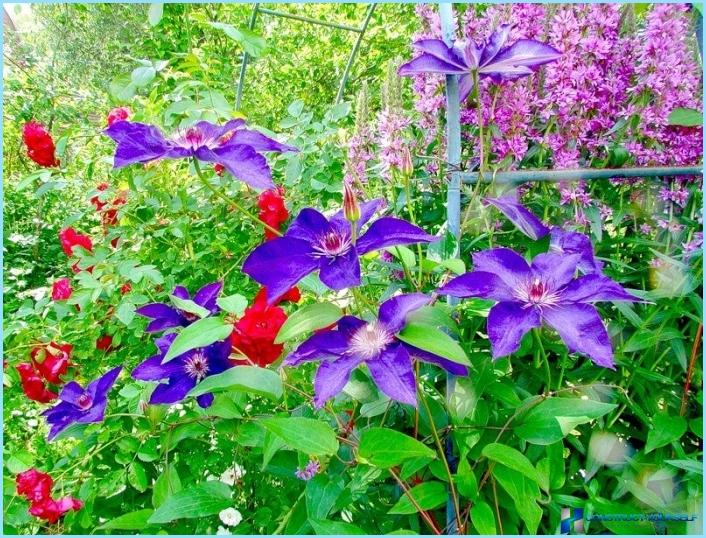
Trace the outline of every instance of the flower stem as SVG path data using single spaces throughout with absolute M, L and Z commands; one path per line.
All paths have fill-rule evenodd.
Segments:
M 453 504 L 456 519 L 457 531 L 459 534 L 463 534 L 463 527 L 462 520 L 459 508 L 459 503 L 450 467 L 448 463 L 445 450 L 440 438 L 431 412 L 425 396 L 423 388 L 420 385 L 418 392 L 421 401 L 427 414 L 432 432 L 439 455 L 444 465 L 449 482 L 449 489 Z
M 541 338 L 540 329 L 533 329 L 533 334 L 541 355 L 544 368 L 545 372 L 546 382 L 545 390 L 545 394 L 549 394 L 551 390 L 551 372 L 547 355 L 546 354 Z
M 282 233 L 278 230 L 272 227 L 257 217 L 234 200 L 230 198 L 220 190 L 213 186 L 203 174 L 197 159 L 195 157 L 193 161 L 196 173 L 201 183 L 214 193 L 217 196 L 230 205 L 234 207 L 254 222 L 255 222 L 261 225 L 271 232 L 278 236 L 282 236 Z

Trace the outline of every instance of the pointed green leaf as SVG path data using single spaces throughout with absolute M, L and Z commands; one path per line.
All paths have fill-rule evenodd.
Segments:
M 292 449 L 314 456 L 333 455 L 338 451 L 338 443 L 334 430 L 327 424 L 315 419 L 300 417 L 290 417 L 286 418 L 268 418 L 258 422 L 269 431 L 283 440 Z
M 216 514 L 226 508 L 232 506 L 231 491 L 227 485 L 219 481 L 208 481 L 180 491 L 167 498 L 154 512 L 147 522 L 153 524 L 161 524 L 184 518 L 197 518 Z
M 277 372 L 260 367 L 243 365 L 231 368 L 221 373 L 207 377 L 197 385 L 189 392 L 189 396 L 197 396 L 207 393 L 227 390 L 232 391 L 239 391 L 256 394 L 277 400 L 283 395 L 282 381 Z
M 358 461 L 382 468 L 389 468 L 397 465 L 410 458 L 436 458 L 435 452 L 419 441 L 405 434 L 386 428 L 373 427 L 364 431 L 361 436 L 358 453 Z
M 470 366 L 470 363 L 463 348 L 450 336 L 437 328 L 432 326 L 410 323 L 397 336 L 401 341 L 459 364 Z
M 204 347 L 229 337 L 233 329 L 232 325 L 226 323 L 223 319 L 216 317 L 210 317 L 198 320 L 185 328 L 179 333 L 170 347 L 163 361 L 165 363 L 186 352 L 194 349 Z
M 302 334 L 327 327 L 338 321 L 343 315 L 342 310 L 337 306 L 330 303 L 315 303 L 301 308 L 294 312 L 285 322 L 282 326 L 275 340 L 276 344 L 285 342 Z

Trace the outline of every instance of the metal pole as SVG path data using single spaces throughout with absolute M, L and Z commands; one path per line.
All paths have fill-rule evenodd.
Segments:
M 343 94 L 349 75 L 351 69 L 354 62 L 366 30 L 375 8 L 376 4 L 371 4 L 368 9 L 365 19 L 361 27 L 355 30 L 359 33 L 352 51 L 344 70 L 335 101 L 335 105 L 341 101 Z
M 542 182 L 550 182 L 611 179 L 616 178 L 628 178 L 645 177 L 699 175 L 703 174 L 702 166 L 679 166 L 677 167 L 657 167 L 609 169 L 576 169 L 554 170 L 523 170 L 499 172 L 492 174 L 485 173 L 481 181 L 494 182 L 500 184 L 511 184 L 537 181 Z M 463 183 L 472 184 L 477 182 L 479 174 L 476 172 L 459 174 Z
M 447 111 L 446 117 L 447 139 L 446 159 L 449 167 L 452 171 L 449 176 L 447 195 L 447 218 L 448 230 L 455 239 L 455 246 L 452 257 L 460 257 L 460 190 L 461 178 L 458 169 L 461 158 L 460 102 L 459 98 L 458 77 L 454 75 L 446 75 L 446 89 Z M 446 44 L 451 46 L 455 39 L 455 24 L 452 3 L 440 3 L 439 7 L 442 35 Z M 452 499 L 448 497 L 446 505 L 446 529 L 448 534 L 458 534 L 455 512 Z M 446 402 L 448 407 L 452 395 L 455 389 L 455 379 L 453 375 L 447 373 L 446 384 Z M 450 467 L 453 460 L 453 444 L 449 435 L 446 440 L 446 457 Z M 449 296 L 448 302 L 455 305 L 459 300 Z M 457 470 L 452 467 L 452 473 Z
M 236 110 L 240 110 L 246 70 L 248 62 L 249 56 L 246 51 L 244 53 L 238 83 L 236 99 Z M 249 30 L 253 30 L 259 9 L 259 3 L 255 3 L 248 26 Z

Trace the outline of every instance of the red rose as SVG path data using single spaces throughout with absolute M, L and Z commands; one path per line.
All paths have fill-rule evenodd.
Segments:
M 45 346 L 38 346 L 32 349 L 30 354 L 35 368 L 48 382 L 55 384 L 63 383 L 60 377 L 67 372 L 70 365 L 70 358 L 73 348 L 72 344 L 55 344 L 53 342 Z
M 55 523 L 70 510 L 80 510 L 83 505 L 83 501 L 67 496 L 58 500 L 54 500 L 50 498 L 45 499 L 32 503 L 29 509 L 30 514 L 38 518 L 46 520 L 50 524 Z
M 77 232 L 71 226 L 58 232 L 62 247 L 67 256 L 72 256 L 74 247 L 79 246 L 91 252 L 93 247 L 91 239 L 85 235 Z
M 23 391 L 30 400 L 36 401 L 42 403 L 49 403 L 58 397 L 58 394 L 51 391 L 46 388 L 44 379 L 42 379 L 32 363 L 23 363 L 15 366 L 20 376 L 21 384 Z
M 72 293 L 72 287 L 71 289 L 70 279 L 66 278 L 62 278 L 55 281 L 52 285 L 52 300 L 56 301 L 65 300 L 69 299 Z
M 278 359 L 282 352 L 284 346 L 280 344 L 275 344 L 274 341 L 280 329 L 288 317 L 279 306 L 267 306 L 265 290 L 261 289 L 255 299 L 252 306 L 246 309 L 242 318 L 234 325 L 234 329 L 231 335 L 231 343 L 234 348 L 234 352 L 244 354 L 250 361 L 259 366 L 264 367 Z M 248 360 L 235 360 L 235 364 L 247 364 Z
M 278 187 L 263 192 L 259 195 L 257 204 L 260 209 L 258 218 L 269 226 L 275 229 L 279 229 L 281 225 L 288 219 L 289 213 L 285 205 L 284 195 L 284 191 L 282 187 Z M 268 240 L 278 236 L 277 234 L 265 227 L 265 235 Z
M 55 158 L 55 146 L 51 136 L 42 124 L 34 121 L 30 121 L 23 126 L 23 140 L 27 148 L 27 153 L 30 159 L 41 166 L 46 167 L 52 167 L 57 166 L 61 163 Z
M 49 474 L 41 472 L 34 468 L 32 468 L 17 475 L 16 480 L 16 489 L 18 494 L 23 496 L 30 501 L 40 501 L 50 497 L 53 481 Z
M 112 336 L 108 335 L 103 335 L 96 340 L 96 349 L 108 352 L 112 350 Z
M 128 293 L 132 290 L 132 287 L 130 282 L 127 282 L 121 286 L 120 291 L 121 294 L 124 295 Z
M 123 121 L 128 119 L 130 115 L 130 110 L 125 107 L 117 107 L 110 111 L 107 117 L 107 123 L 109 127 L 115 123 L 119 121 Z
M 222 177 L 224 170 L 225 172 L 225 167 L 221 164 L 220 163 L 216 163 L 213 167 L 214 172 L 220 177 L 221 175 Z

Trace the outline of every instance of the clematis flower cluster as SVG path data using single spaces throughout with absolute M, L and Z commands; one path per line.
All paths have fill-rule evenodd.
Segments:
M 80 510 L 83 506 L 83 502 L 70 496 L 66 496 L 59 499 L 53 499 L 51 493 L 53 482 L 51 476 L 33 468 L 16 475 L 16 488 L 17 494 L 22 496 L 30 502 L 29 513 L 38 518 L 46 520 L 49 524 L 54 524 L 68 512 Z
M 297 288 L 291 289 L 284 295 L 276 299 L 272 306 L 267 303 L 267 290 L 263 288 L 257 294 L 252 305 L 245 310 L 244 314 L 234 325 L 234 329 L 230 338 L 233 354 L 238 355 L 245 355 L 246 359 L 232 359 L 235 364 L 248 364 L 253 363 L 258 366 L 264 367 L 276 361 L 282 353 L 284 345 L 274 343 L 277 334 L 287 319 L 285 311 L 277 305 L 283 302 L 299 302 L 300 294 Z
M 305 362 L 320 361 L 314 381 L 314 405 L 320 408 L 330 399 L 342 391 L 349 379 L 353 369 L 365 364 L 378 388 L 391 399 L 399 402 L 417 406 L 416 380 L 413 369 L 412 358 L 435 364 L 456 375 L 468 375 L 467 367 L 430 352 L 422 350 L 400 340 L 397 336 L 405 327 L 411 314 L 431 301 L 429 296 L 420 293 L 397 295 L 381 304 L 377 319 L 366 321 L 354 316 L 345 316 L 338 321 L 336 329 L 314 334 L 285 358 L 284 365 L 296 366 Z
M 257 204 L 260 211 L 257 218 L 275 230 L 279 230 L 281 226 L 289 217 L 289 212 L 286 207 L 284 196 L 284 190 L 281 186 L 264 191 L 258 196 Z M 271 230 L 265 227 L 265 238 L 269 240 L 278 236 Z
M 200 121 L 185 129 L 177 130 L 168 138 L 155 126 L 137 122 L 116 121 L 103 132 L 117 143 L 114 158 L 114 167 L 119 168 L 136 163 L 147 163 L 163 159 L 195 158 L 200 161 L 221 164 L 233 177 L 257 189 L 269 189 L 274 187 L 272 180 L 270 167 L 262 153 L 269 152 L 277 153 L 298 151 L 293 147 L 276 141 L 257 131 L 245 128 L 246 121 L 239 119 L 228 121 L 223 127 L 206 121 Z
M 55 145 L 51 135 L 41 123 L 34 121 L 30 121 L 23 126 L 22 135 L 23 141 L 27 149 L 28 157 L 33 161 L 43 167 L 54 167 L 59 166 L 60 162 L 55 156 Z

